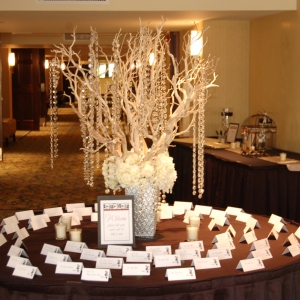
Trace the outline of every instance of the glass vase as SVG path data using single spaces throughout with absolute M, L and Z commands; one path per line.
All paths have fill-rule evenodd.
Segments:
M 135 236 L 143 238 L 150 238 L 154 237 L 156 230 L 156 212 L 158 203 L 159 195 L 159 190 L 155 187 L 151 186 L 147 188 L 136 188 L 134 187 L 125 189 L 125 195 L 134 195 L 134 216 Z

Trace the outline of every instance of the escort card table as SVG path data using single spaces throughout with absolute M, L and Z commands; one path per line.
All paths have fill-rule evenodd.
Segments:
M 178 178 L 175 183 L 172 194 L 167 194 L 167 202 L 172 204 L 175 200 L 180 201 L 191 201 L 196 204 L 208 205 L 223 208 L 230 206 L 242 207 L 250 213 L 254 213 L 264 215 L 269 215 L 273 213 L 295 221 L 300 222 L 300 202 L 300 172 L 290 172 L 285 165 L 256 158 L 246 157 L 229 150 L 216 149 L 205 149 L 205 172 L 204 193 L 202 199 L 192 195 L 192 149 L 189 143 L 173 142 L 173 147 L 169 148 L 170 155 L 173 157 Z
M 32 265 L 39 268 L 42 276 L 35 275 L 33 279 L 29 279 L 13 276 L 13 268 L 6 266 L 9 259 L 7 255 L 10 248 L 15 242 L 12 238 L 14 234 L 3 234 L 8 241 L 0 247 L 1 258 L 0 263 L 0 299 L 36 300 L 45 299 L 67 300 L 96 299 L 168 299 L 172 300 L 187 299 L 220 299 L 224 300 L 235 299 L 262 299 L 283 300 L 300 299 L 300 256 L 282 255 L 287 247 L 283 245 L 289 235 L 297 230 L 299 225 L 292 222 L 286 223 L 287 232 L 279 233 L 278 240 L 269 240 L 270 250 L 273 258 L 262 261 L 266 268 L 248 272 L 236 268 L 239 262 L 247 258 L 250 253 L 251 244 L 239 242 L 244 233 L 245 223 L 235 220 L 236 216 L 230 216 L 229 220 L 236 232 L 233 242 L 236 248 L 232 252 L 232 259 L 220 260 L 220 268 L 214 269 L 196 270 L 196 280 L 168 281 L 166 277 L 166 267 L 157 268 L 151 264 L 151 276 L 122 276 L 122 270 L 111 269 L 112 278 L 107 282 L 82 281 L 80 275 L 73 275 L 55 274 L 56 265 L 45 263 L 46 256 L 39 253 L 45 243 L 60 247 L 64 254 L 68 254 L 73 262 L 82 262 L 85 268 L 95 268 L 95 261 L 81 260 L 79 253 L 64 252 L 67 240 L 60 241 L 55 239 L 54 224 L 58 221 L 58 217 L 52 217 L 47 227 L 34 231 L 28 230 L 30 236 L 24 239 L 25 250 Z M 183 221 L 183 216 L 177 216 L 172 219 L 162 221 L 158 224 L 155 239 L 137 239 L 133 250 L 145 250 L 146 246 L 171 245 L 173 255 L 180 242 L 186 241 L 186 225 Z M 219 231 L 209 231 L 208 226 L 211 219 L 205 214 L 200 228 L 199 239 L 203 241 L 204 249 L 200 256 L 206 257 L 207 251 L 213 247 L 212 241 L 217 234 L 224 233 L 229 226 L 221 226 Z M 82 241 L 91 249 L 97 249 L 97 222 L 91 222 L 89 217 L 84 217 L 81 225 L 76 227 L 82 229 Z M 254 217 L 259 223 L 262 229 L 255 229 L 256 239 L 265 239 L 271 231 L 273 225 L 268 223 L 269 218 L 256 215 Z M 184 268 L 191 267 L 191 260 L 185 260 L 180 267 Z M 27 221 L 20 221 L 19 228 L 27 227 Z

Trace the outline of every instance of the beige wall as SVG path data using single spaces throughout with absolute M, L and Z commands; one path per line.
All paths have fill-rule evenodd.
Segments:
M 250 31 L 250 41 L 251 45 L 250 52 L 250 93 L 249 110 L 250 114 L 255 114 L 259 111 L 268 111 L 277 125 L 276 144 L 276 148 L 300 153 L 300 37 L 300 17 L 299 10 L 296 12 L 289 12 L 258 19 L 251 22 Z M 298 8 L 300 4 L 300 0 L 298 0 Z

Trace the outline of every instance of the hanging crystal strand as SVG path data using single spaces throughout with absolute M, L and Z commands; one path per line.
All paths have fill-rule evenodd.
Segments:
M 59 61 L 57 57 L 56 57 L 51 60 L 50 67 L 50 84 L 49 82 L 50 90 L 50 125 L 50 158 L 51 168 L 55 167 L 54 166 L 54 159 L 58 157 L 58 118 L 57 95 L 57 89 L 59 78 L 59 65 L 60 67 Z

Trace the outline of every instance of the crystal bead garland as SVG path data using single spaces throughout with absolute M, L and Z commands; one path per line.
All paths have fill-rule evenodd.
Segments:
M 159 190 L 155 187 L 151 186 L 146 188 L 141 187 L 141 188 L 125 188 L 125 195 L 134 195 L 134 216 L 135 236 L 142 238 L 151 238 L 155 235 L 156 229 L 156 212 L 159 196 Z
M 59 69 L 60 65 L 59 61 L 57 57 L 56 57 L 51 60 L 50 65 L 50 71 L 49 69 L 50 77 L 49 87 L 50 101 L 49 109 L 50 111 L 50 158 L 51 168 L 55 167 L 54 166 L 54 159 L 58 157 L 58 118 L 57 95 L 57 89 L 59 78 Z

